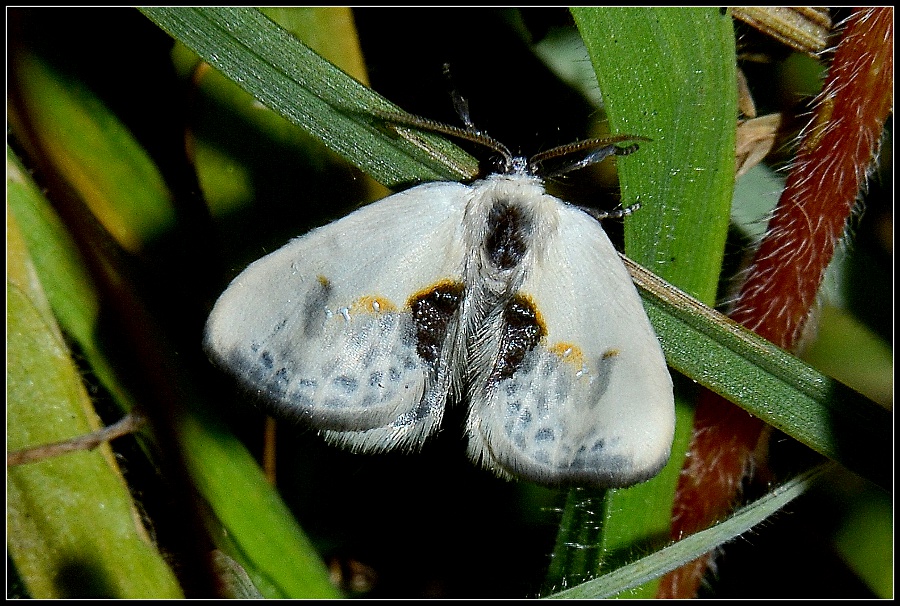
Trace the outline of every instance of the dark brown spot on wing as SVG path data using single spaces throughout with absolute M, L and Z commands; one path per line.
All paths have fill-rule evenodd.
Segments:
M 441 282 L 412 296 L 409 303 L 416 329 L 417 354 L 434 368 L 440 358 L 441 350 L 445 340 L 450 322 L 457 312 L 464 293 L 464 284 L 447 280 Z
M 527 353 L 537 345 L 542 337 L 546 335 L 546 329 L 533 302 L 525 295 L 516 295 L 506 306 L 503 311 L 503 332 L 501 336 L 498 359 L 489 379 L 490 383 L 496 383 L 512 376 L 522 363 Z

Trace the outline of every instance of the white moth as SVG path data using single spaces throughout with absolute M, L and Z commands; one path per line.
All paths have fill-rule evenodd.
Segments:
M 541 161 L 566 153 L 602 147 L 556 174 L 637 149 L 612 145 L 629 137 L 587 141 L 546 152 L 528 162 L 514 157 L 502 145 L 473 128 L 458 129 L 415 118 L 404 118 L 405 124 L 461 136 L 489 145 L 504 156 L 504 171 L 468 185 L 450 182 L 426 183 L 388 197 L 296 239 L 247 267 L 218 299 L 206 325 L 205 348 L 211 358 L 282 416 L 293 417 L 323 431 L 328 441 L 362 453 L 417 448 L 440 427 L 448 401 L 468 403 L 466 429 L 469 457 L 502 476 L 515 476 L 547 485 L 586 484 L 610 487 L 631 485 L 654 476 L 667 461 L 674 433 L 673 387 L 662 352 L 627 270 L 596 218 L 546 193 L 536 168 Z

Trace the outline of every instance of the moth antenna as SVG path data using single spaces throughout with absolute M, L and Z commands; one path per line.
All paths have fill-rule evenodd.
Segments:
M 624 134 L 602 139 L 590 139 L 556 147 L 534 155 L 529 162 L 529 171 L 533 174 L 540 172 L 540 164 L 551 159 L 594 148 L 598 148 L 580 160 L 567 164 L 542 176 L 553 177 L 568 173 L 600 162 L 611 155 L 624 156 L 635 152 L 639 148 L 636 143 L 626 147 L 618 147 L 616 143 L 627 141 L 653 141 L 648 138 L 640 136 Z
M 578 208 L 599 221 L 607 219 L 619 219 L 631 215 L 641 207 L 641 202 L 637 201 L 628 207 L 623 207 L 610 211 L 603 211 L 592 208 L 579 206 Z
M 502 156 L 505 170 L 509 172 L 515 164 L 513 155 L 506 146 L 486 133 L 474 128 L 462 128 L 442 123 L 410 114 L 389 112 L 374 110 L 374 114 L 386 121 L 396 125 L 410 127 L 425 131 L 438 133 L 462 139 L 484 146 Z

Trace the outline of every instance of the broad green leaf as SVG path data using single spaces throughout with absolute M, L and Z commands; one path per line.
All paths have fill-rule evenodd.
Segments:
M 139 253 L 174 226 L 175 216 L 169 191 L 146 151 L 135 145 L 132 135 L 84 84 L 31 55 L 19 54 L 17 60 L 19 91 L 29 117 L 34 136 L 42 141 L 43 150 L 57 165 L 71 186 L 78 191 L 83 201 L 118 244 L 131 253 Z
M 626 225 L 626 252 L 630 258 L 709 305 L 715 301 L 734 185 L 734 154 L 737 111 L 735 43 L 731 18 L 715 8 L 579 8 L 572 10 L 595 69 L 612 131 L 650 137 L 652 141 L 641 145 L 641 151 L 617 163 L 626 207 L 639 198 L 642 208 L 630 216 Z
M 135 399 L 120 383 L 115 367 L 122 364 L 107 357 L 108 348 L 98 324 L 104 289 L 97 288 L 97 281 L 115 276 L 115 293 L 138 293 L 144 285 L 127 282 L 135 275 L 121 269 L 121 258 L 110 245 L 89 247 L 93 264 L 84 258 L 74 239 L 86 237 L 63 222 L 13 158 L 8 171 L 8 190 L 22 193 L 9 196 L 10 209 L 21 218 L 29 251 L 39 259 L 37 276 L 48 287 L 54 313 L 85 355 L 86 361 L 123 409 L 130 409 Z M 250 530 L 261 517 L 280 531 L 279 543 L 284 553 L 306 553 L 306 557 L 289 561 L 279 557 L 274 571 L 266 561 L 259 565 L 270 575 L 265 579 L 272 597 L 334 597 L 336 593 L 329 583 L 326 570 L 296 524 L 294 518 L 270 503 L 278 498 L 276 491 L 263 481 L 260 469 L 226 430 L 211 428 L 192 432 L 183 447 L 190 454 L 198 473 L 207 473 L 207 481 L 201 484 L 213 514 L 223 521 L 225 532 L 233 539 L 243 539 L 242 531 Z M 37 73 L 45 85 L 40 89 L 54 94 L 42 99 L 57 108 L 49 114 L 42 114 L 38 136 L 66 129 L 67 135 L 51 142 L 55 147 L 51 160 L 73 156 L 86 164 L 99 166 L 109 161 L 110 138 L 126 157 L 141 157 L 144 152 L 100 102 L 81 87 L 60 86 L 61 78 L 36 58 L 30 58 L 18 73 Z M 129 171 L 127 162 L 116 174 L 117 184 L 113 190 L 90 189 L 91 180 L 75 184 L 105 199 L 104 210 L 110 223 L 128 223 L 128 211 L 151 203 L 143 182 L 147 180 L 146 168 Z M 246 568 L 255 572 L 258 543 L 247 540 L 243 556 Z M 230 451 L 233 457 L 226 477 L 204 471 L 222 465 L 222 451 Z M 186 380 L 178 366 L 175 372 L 162 373 L 157 379 L 175 383 Z M 236 505 L 255 499 L 268 505 L 261 513 Z M 234 477 L 242 477 L 249 486 L 244 494 L 233 493 L 228 488 L 238 483 Z M 147 315 L 137 297 L 129 301 L 129 313 Z M 139 356 L 146 357 L 153 348 L 165 346 L 148 338 Z M 201 399 L 185 397 L 179 406 L 190 411 Z M 153 354 L 170 361 L 178 358 L 172 351 L 154 350 Z M 22 332 L 9 335 L 10 351 L 18 347 Z M 68 524 L 69 510 L 58 508 L 59 524 Z M 56 166 L 63 176 L 69 176 L 70 164 L 64 162 Z M 102 266 L 108 273 L 98 279 L 90 269 Z M 168 228 L 147 223 L 151 235 Z M 193 393 L 189 387 L 171 388 L 178 394 Z M 192 422 L 192 412 L 184 412 L 185 423 Z M 84 518 L 73 518 L 71 524 L 85 523 Z M 47 440 L 37 439 L 28 445 L 41 445 Z M 27 98 L 36 88 L 23 90 Z M 95 539 L 102 542 L 104 535 L 98 534 Z M 156 219 L 166 222 L 165 214 Z M 114 546 L 107 546 L 114 555 Z
M 368 78 L 354 23 L 351 9 L 346 7 L 264 7 L 259 10 L 331 63 L 338 67 L 347 74 L 362 83 L 368 85 Z
M 654 139 L 618 164 L 624 206 L 640 200 L 641 208 L 626 221 L 626 251 L 629 257 L 710 304 L 714 300 L 728 226 L 733 177 L 736 108 L 734 35 L 730 18 L 713 8 L 580 8 L 572 10 L 593 64 L 613 132 L 635 134 Z M 689 439 L 693 413 L 682 389 L 677 389 L 677 429 L 670 462 L 658 476 L 636 487 L 599 493 L 587 501 L 582 494 L 570 494 L 571 524 L 562 524 L 546 586 L 550 590 L 613 568 L 632 552 L 663 543 L 667 537 L 675 487 Z M 680 335 L 668 335 L 660 319 L 647 309 L 671 366 L 680 369 L 671 352 Z M 629 594 L 649 598 L 656 593 L 652 583 Z M 592 523 L 576 512 L 589 510 L 597 520 Z M 573 545 L 595 545 L 588 553 Z
M 97 378 L 110 393 L 123 411 L 130 411 L 134 405 L 133 399 L 121 382 L 105 353 L 98 337 L 99 331 L 100 296 L 95 282 L 78 247 L 58 215 L 28 175 L 18 158 L 7 147 L 7 188 L 9 209 L 21 227 L 21 233 L 54 315 L 62 330 L 76 342 L 85 361 Z
M 205 414 L 191 414 L 181 426 L 192 476 L 198 488 L 214 509 L 224 536 L 215 538 L 230 548 L 234 558 L 240 562 L 258 590 L 267 598 L 335 598 L 340 596 L 329 580 L 328 573 L 317 552 L 273 487 L 267 483 L 256 462 L 242 444 L 216 420 Z
M 8 469 L 7 477 L 7 524 L 9 553 L 31 596 L 38 598 L 181 598 L 181 591 L 176 579 L 146 533 L 108 445 L 104 445 L 92 452 L 77 452 Z M 9 450 L 29 448 L 69 439 L 96 430 L 100 424 L 39 282 L 14 215 L 7 214 L 7 248 L 9 263 L 7 280 L 8 326 L 7 405 L 7 445 Z M 10 196 L 20 196 L 20 182 L 10 189 Z M 14 180 L 23 177 L 15 168 L 9 172 Z

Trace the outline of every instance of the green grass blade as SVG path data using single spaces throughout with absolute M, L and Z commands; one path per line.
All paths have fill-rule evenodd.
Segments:
M 32 598 L 87 597 L 124 598 L 173 598 L 182 596 L 177 580 L 149 538 L 108 445 L 89 452 L 77 452 L 8 469 L 7 478 L 8 553 Z M 47 301 L 16 218 L 8 207 L 7 248 L 9 262 L 7 278 L 8 328 L 7 402 L 7 444 L 9 451 L 39 446 L 80 436 L 99 428 L 98 418 Z M 11 159 L 8 151 L 7 187 L 10 207 L 29 203 L 21 200 L 41 195 L 23 169 Z
M 323 142 L 330 148 L 387 186 L 426 180 L 458 179 L 475 175 L 478 167 L 473 159 L 457 148 L 432 135 L 414 135 L 415 145 L 389 134 L 379 126 L 382 121 L 373 118 L 373 110 L 396 113 L 399 109 L 322 58 L 255 9 L 247 8 L 143 8 L 143 12 L 156 23 L 266 105 Z
M 597 74 L 612 132 L 649 136 L 653 141 L 641 145 L 641 153 L 632 155 L 617 164 L 626 205 L 639 198 L 643 208 L 629 217 L 626 226 L 626 252 L 630 258 L 709 305 L 715 298 L 729 221 L 734 179 L 735 122 L 737 114 L 734 34 L 730 17 L 713 8 L 580 8 L 572 10 Z
M 224 535 L 222 539 L 245 570 L 256 588 L 267 598 L 338 598 L 341 594 L 329 581 L 328 573 L 318 553 L 280 497 L 277 490 L 266 481 L 258 465 L 242 443 L 210 415 L 191 414 L 181 426 L 192 476 L 202 494 L 212 504 Z
M 804 493 L 830 469 L 831 465 L 824 465 L 809 471 L 781 485 L 763 497 L 742 508 L 727 520 L 710 528 L 689 536 L 650 555 L 602 576 L 547 597 L 553 598 L 590 599 L 611 597 L 635 588 L 688 562 L 745 533 L 781 509 L 794 499 Z
M 284 506 L 272 505 L 280 500 L 276 491 L 263 480 L 261 470 L 234 437 L 220 428 L 203 428 L 188 411 L 181 419 L 192 427 L 183 445 L 201 478 L 200 490 L 231 540 L 240 544 L 242 561 L 249 573 L 271 597 L 337 597 L 321 560 Z M 35 136 L 51 142 L 62 175 L 83 195 L 93 196 L 91 210 L 103 209 L 102 225 L 131 224 L 127 217 L 132 210 L 171 203 L 165 191 L 155 197 L 147 193 L 146 183 L 160 183 L 158 175 L 148 180 L 147 170 L 156 170 L 151 163 L 125 162 L 123 158 L 147 157 L 144 151 L 96 96 L 80 83 L 73 83 L 35 57 L 18 64 L 20 74 L 27 75 L 28 85 L 20 90 L 27 99 L 38 98 L 44 103 L 31 104 Z M 32 182 L 19 196 L 18 184 L 30 180 L 8 152 L 9 207 L 23 226 L 23 238 L 31 255 L 37 259 L 36 270 L 41 283 L 46 285 L 54 315 L 83 353 L 88 365 L 124 410 L 130 409 L 135 398 L 120 383 L 115 369 L 123 367 L 107 358 L 109 347 L 98 324 L 103 297 L 87 262 L 76 244 L 72 225 L 63 222 Z M 144 286 L 129 282 L 135 274 L 123 271 L 113 246 L 106 245 L 91 250 L 118 279 L 117 292 L 139 292 Z M 54 509 L 54 524 L 90 529 L 94 523 L 60 506 Z M 92 167 L 117 166 L 116 172 L 79 182 L 81 165 Z M 277 540 L 254 541 L 260 523 L 281 529 Z M 174 384 L 186 380 L 182 372 L 170 372 L 157 379 Z M 10 351 L 17 350 L 25 330 L 10 336 Z M 190 411 L 202 398 L 184 397 L 181 407 Z M 151 234 L 166 230 L 150 221 L 140 233 Z M 172 393 L 192 393 L 186 383 L 172 389 Z M 37 436 L 28 446 L 54 441 Z M 171 351 L 158 354 L 171 361 L 179 357 Z M 101 546 L 115 554 L 115 539 Z M 146 213 L 168 222 L 166 212 Z M 245 506 L 250 502 L 263 504 L 261 511 Z M 94 539 L 100 545 L 107 537 L 98 534 Z M 278 545 L 279 553 L 271 557 L 272 546 Z M 239 485 L 244 487 L 242 494 L 232 490 Z M 113 187 L 105 187 L 110 179 L 117 181 Z M 123 562 L 122 569 L 129 572 L 131 566 Z M 40 491 L 40 486 L 29 485 L 28 489 Z M 17 564 L 24 578 L 28 571 Z M 143 242 L 144 237 L 125 240 Z M 133 305 L 143 305 L 135 296 Z M 133 313 L 148 314 L 144 308 Z
M 596 72 L 612 131 L 647 136 L 654 140 L 641 146 L 641 152 L 620 160 L 618 167 L 624 203 L 627 207 L 639 198 L 642 208 L 626 220 L 626 253 L 658 274 L 711 304 L 715 296 L 728 227 L 733 177 L 736 106 L 734 36 L 730 19 L 714 9 L 578 8 L 572 11 Z M 582 495 L 570 494 L 570 505 L 595 514 L 593 544 L 583 535 L 585 520 L 573 515 L 573 526 L 562 526 L 545 588 L 563 587 L 617 566 L 634 551 L 663 543 L 667 540 L 672 499 L 690 434 L 692 410 L 677 388 L 677 429 L 670 462 L 658 476 L 645 483 L 625 490 L 612 490 L 585 501 Z M 650 597 L 656 593 L 654 584 L 632 591 L 633 597 Z M 581 545 L 592 544 L 591 557 L 583 557 Z
M 890 411 L 849 388 L 817 371 L 802 361 L 661 280 L 646 270 L 626 261 L 641 292 L 670 364 L 678 370 L 813 449 L 888 490 L 892 479 L 892 423 Z

